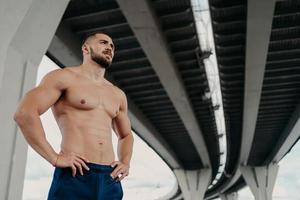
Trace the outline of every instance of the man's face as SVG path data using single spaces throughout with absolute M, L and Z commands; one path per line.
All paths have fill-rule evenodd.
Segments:
M 88 42 L 90 51 L 90 55 L 92 60 L 106 69 L 107 68 L 111 65 L 114 54 L 114 48 L 115 48 L 111 38 L 108 36 L 104 34 L 97 34 L 89 41 Z

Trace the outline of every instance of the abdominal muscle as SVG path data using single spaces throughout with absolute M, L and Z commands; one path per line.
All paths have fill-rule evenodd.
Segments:
M 111 133 L 96 133 L 93 131 L 87 129 L 85 130 L 66 130 L 62 135 L 61 152 L 66 154 L 73 153 L 79 154 L 88 160 L 93 163 L 110 165 L 114 160 L 114 155 L 111 137 L 107 136 Z

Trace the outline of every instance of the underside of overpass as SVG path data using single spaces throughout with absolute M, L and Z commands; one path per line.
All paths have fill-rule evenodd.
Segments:
M 112 37 L 117 50 L 112 65 L 106 72 L 106 78 L 126 92 L 129 108 L 129 116 L 132 123 L 132 129 L 154 149 L 175 173 L 180 187 L 169 199 L 212 199 L 220 196 L 223 200 L 236 198 L 232 194 L 245 186 L 249 185 L 256 199 L 271 199 L 272 188 L 259 179 L 259 175 L 266 177 L 270 184 L 274 183 L 278 169 L 277 163 L 286 155 L 299 138 L 300 86 L 300 0 L 275 1 L 243 0 L 226 1 L 222 0 L 211 0 L 207 1 L 213 40 L 210 51 L 205 51 L 195 17 L 195 12 L 202 12 L 202 6 L 195 8 L 190 0 L 131 0 L 79 0 L 63 1 L 55 6 L 50 6 L 49 0 L 42 3 L 24 1 L 7 31 L 0 34 L 5 40 L 1 48 L 1 61 L 0 66 L 1 88 L 0 117 L 5 124 L 4 131 L 15 134 L 1 136 L 1 144 L 11 162 L 1 163 L 1 184 L 0 199 L 18 199 L 18 192 L 14 193 L 10 185 L 16 184 L 20 194 L 23 184 L 18 183 L 20 177 L 24 177 L 26 145 L 15 125 L 7 117 L 7 113 L 12 116 L 17 102 L 27 89 L 34 86 L 37 65 L 45 53 L 62 68 L 81 64 L 81 40 L 85 35 L 99 31 L 104 31 Z M 208 94 L 212 93 L 206 68 L 207 60 L 212 59 L 211 52 L 215 56 L 218 69 L 226 129 L 224 133 L 219 133 L 214 112 L 219 108 Z M 8 9 L 3 15 L 3 24 L 7 24 L 6 20 L 15 14 Z M 226 149 L 220 149 L 220 137 L 226 137 Z M 10 4 L 8 0 L 0 0 L 2 6 L 9 8 Z M 220 159 L 226 151 L 226 159 Z M 259 184 L 253 183 L 254 178 Z M 53 13 L 57 15 L 54 20 Z M 31 51 L 26 50 L 31 46 Z M 17 78 L 18 84 L 14 83 Z

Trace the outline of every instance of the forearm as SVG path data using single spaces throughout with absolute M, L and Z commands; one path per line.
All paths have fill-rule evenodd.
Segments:
M 126 164 L 130 165 L 130 161 L 132 156 L 133 146 L 133 142 L 134 140 L 132 134 L 130 134 L 125 137 L 121 139 L 118 140 L 118 155 L 119 161 L 120 161 Z
M 29 145 L 38 153 L 49 162 L 52 164 L 54 164 L 57 157 L 57 154 L 52 147 L 48 142 L 46 139 L 44 130 L 39 116 L 37 115 L 30 115 L 32 116 L 27 115 L 27 116 L 18 117 L 15 121 L 16 121 Z

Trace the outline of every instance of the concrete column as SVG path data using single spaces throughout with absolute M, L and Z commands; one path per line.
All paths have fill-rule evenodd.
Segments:
M 278 172 L 279 166 L 276 164 L 269 164 L 271 165 L 258 167 L 240 166 L 240 170 L 244 178 L 255 198 L 255 200 L 272 200 L 272 194 L 275 182 Z
M 0 199 L 11 200 L 22 199 L 22 195 L 25 169 L 27 154 L 27 145 L 22 135 L 18 129 L 13 119 L 13 115 L 20 99 L 27 91 L 35 86 L 37 70 L 39 64 L 49 45 L 69 1 L 70 0 L 62 0 L 54 2 L 50 0 L 24 0 L 20 1 L 14 0 L 0 0 L 0 21 L 1 23 L 0 40 L 0 116 L 1 126 L 0 143 L 1 149 L 0 170 Z
M 8 46 L 12 39 L 19 25 L 25 16 L 31 4 L 32 0 L 21 0 L 23 1 L 15 0 L 0 0 L 0 54 L 0 80 L 2 80 L 2 79 L 4 68 L 3 66 L 5 61 L 5 58 Z M 1 81 L 0 82 L 0 89 L 1 87 Z
M 174 172 L 176 176 L 184 198 L 186 200 L 200 200 L 204 199 L 205 192 L 210 182 L 211 176 L 211 169 L 188 170 L 179 169 L 175 169 Z
M 220 194 L 220 196 L 221 200 L 238 200 L 238 194 L 236 193 L 231 193 L 229 194 Z

